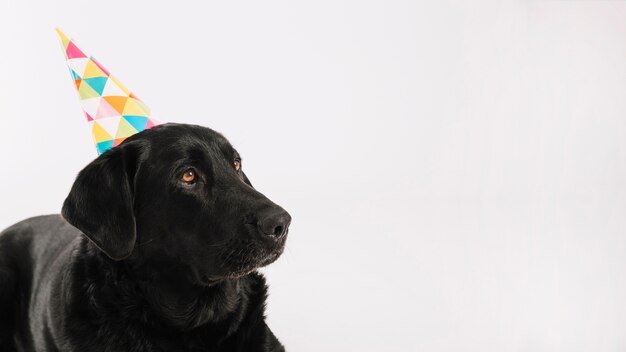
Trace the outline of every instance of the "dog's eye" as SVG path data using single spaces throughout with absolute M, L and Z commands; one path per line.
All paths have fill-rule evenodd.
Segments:
M 181 180 L 186 183 L 191 184 L 195 183 L 195 182 L 197 178 L 196 172 L 195 170 L 190 168 L 190 169 L 185 170 L 181 176 Z
M 237 172 L 240 171 L 241 165 L 241 161 L 238 159 L 237 159 L 234 161 L 234 165 L 235 169 Z

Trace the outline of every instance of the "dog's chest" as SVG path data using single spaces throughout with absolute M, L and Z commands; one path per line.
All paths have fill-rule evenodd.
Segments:
M 99 328 L 92 326 L 95 330 L 87 329 L 81 329 L 72 333 L 73 336 L 92 337 L 84 339 L 72 339 L 70 350 L 75 351 L 118 351 L 141 352 L 181 351 L 192 352 L 209 351 L 213 352 L 226 351 L 221 344 L 220 337 L 216 337 L 214 332 L 201 329 L 191 332 L 165 331 L 155 331 L 131 325 L 127 323 L 114 324 L 108 324 Z

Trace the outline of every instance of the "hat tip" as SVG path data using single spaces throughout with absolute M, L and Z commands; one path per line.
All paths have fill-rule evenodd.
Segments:
M 67 37 L 61 30 L 59 27 L 55 27 L 55 30 L 61 39 L 66 39 Z

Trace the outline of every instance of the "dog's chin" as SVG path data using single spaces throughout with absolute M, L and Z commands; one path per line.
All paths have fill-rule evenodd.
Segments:
M 276 261 L 284 251 L 284 240 L 280 245 L 276 246 L 272 251 L 261 250 L 260 253 L 253 256 L 241 257 L 231 257 L 227 259 L 222 268 L 217 272 L 210 274 L 202 275 L 202 283 L 206 285 L 211 285 L 224 280 L 231 279 L 238 279 L 247 276 L 258 269 L 266 266 Z

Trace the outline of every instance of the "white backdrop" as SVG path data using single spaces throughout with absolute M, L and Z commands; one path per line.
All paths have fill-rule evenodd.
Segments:
M 625 351 L 626 347 L 626 1 L 405 1 L 398 0 L 232 1 L 167 2 L 110 0 L 101 2 L 0 0 L 0 227 L 33 215 L 58 212 L 76 173 L 96 156 L 54 29 L 58 25 L 151 107 L 161 120 L 206 125 L 224 133 L 243 155 L 245 170 L 257 188 L 289 211 L 294 218 L 286 254 L 266 271 L 272 287 L 268 313 L 270 326 L 291 351 Z

